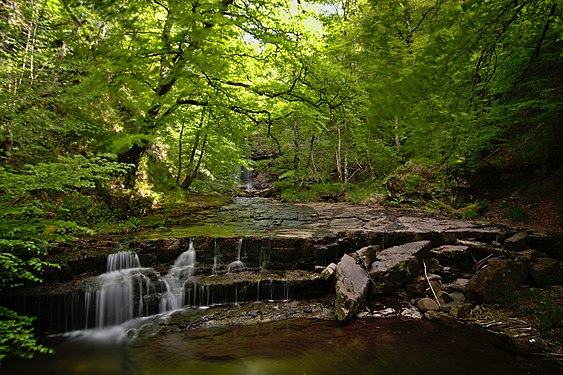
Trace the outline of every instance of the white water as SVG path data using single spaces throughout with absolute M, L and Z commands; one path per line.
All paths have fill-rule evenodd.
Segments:
M 185 287 L 186 283 L 191 282 L 195 272 L 195 267 L 196 255 L 193 240 L 190 240 L 189 248 L 177 258 L 173 266 L 171 267 L 169 272 L 163 280 L 166 286 L 167 291 L 163 295 L 160 301 L 160 312 L 164 312 L 181 308 L 185 305 Z
M 108 256 L 107 263 L 107 272 L 96 278 L 96 284 L 89 287 L 85 294 L 86 327 L 88 327 L 90 319 L 89 315 L 93 305 L 95 309 L 94 325 L 98 328 L 119 324 L 123 322 L 148 313 L 144 301 L 144 296 L 155 292 L 157 286 L 152 280 L 158 279 L 157 273 L 149 268 L 142 268 L 137 254 L 130 251 L 123 251 Z
M 232 262 L 228 265 L 227 272 L 228 273 L 240 272 L 244 270 L 246 268 L 245 267 L 244 263 L 240 260 L 241 256 L 241 252 L 243 240 L 244 239 L 240 238 L 238 243 L 237 252 L 237 260 Z
M 141 264 L 137 254 L 131 251 L 121 251 L 114 254 L 110 254 L 107 259 L 107 263 L 106 270 L 108 272 L 120 270 L 125 269 L 136 268 L 140 268 Z

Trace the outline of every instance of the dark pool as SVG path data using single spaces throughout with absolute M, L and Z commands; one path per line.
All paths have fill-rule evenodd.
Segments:
M 163 375 L 182 374 L 212 375 L 231 374 L 251 375 L 256 374 L 285 375 L 289 374 L 374 375 L 409 374 L 424 375 L 454 374 L 458 375 L 561 374 L 561 367 L 538 359 L 524 358 L 503 350 L 497 339 L 481 331 L 439 326 L 427 321 L 388 320 L 360 321 L 345 325 L 330 321 L 310 320 L 294 320 L 249 326 L 236 326 L 204 329 L 126 340 L 122 329 L 118 327 L 101 332 L 85 332 L 49 339 L 48 343 L 55 347 L 57 354 L 39 357 L 30 361 L 7 361 L 0 369 L 0 374 L 81 374 L 86 375 L 121 374 Z

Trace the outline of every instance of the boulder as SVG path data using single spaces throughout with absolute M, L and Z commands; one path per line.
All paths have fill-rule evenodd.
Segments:
M 552 285 L 559 284 L 563 281 L 561 269 L 561 262 L 555 259 L 545 257 L 541 257 L 534 260 L 530 267 L 530 274 L 534 283 L 539 286 L 546 285 Z
M 459 268 L 465 267 L 473 264 L 473 260 L 471 255 L 469 252 L 469 247 L 461 245 L 445 245 L 433 249 L 430 251 L 431 257 L 432 256 L 439 260 L 441 264 L 442 264 Z
M 417 241 L 389 248 L 382 250 L 377 253 L 377 258 L 370 267 L 369 276 L 372 282 L 371 287 L 371 291 L 376 294 L 388 293 L 396 290 L 421 273 L 421 259 L 428 254 L 430 247 L 430 241 Z
M 344 321 L 349 319 L 363 309 L 368 289 L 369 279 L 367 271 L 357 264 L 354 258 L 345 254 L 336 267 L 336 295 L 335 308 L 338 321 Z
M 524 232 L 519 232 L 505 240 L 504 245 L 508 250 L 513 251 L 517 251 L 524 250 L 527 245 L 527 241 L 528 233 Z
M 417 305 L 418 309 L 423 313 L 425 313 L 428 311 L 438 311 L 441 309 L 440 308 L 436 302 L 433 299 L 426 297 L 419 300 L 418 299 Z
M 507 294 L 517 289 L 528 277 L 528 268 L 525 263 L 517 260 L 503 259 L 497 259 L 489 262 L 485 267 L 477 271 L 469 281 L 466 287 L 466 295 L 471 298 L 478 301 L 489 302 L 501 301 Z

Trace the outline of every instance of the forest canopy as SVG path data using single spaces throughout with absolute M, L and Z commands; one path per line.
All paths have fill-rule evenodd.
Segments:
M 455 210 L 469 203 L 457 193 L 484 170 L 512 169 L 529 170 L 534 175 L 561 177 L 555 160 L 561 159 L 561 87 L 562 5 L 556 0 L 252 0 L 138 0 L 119 2 L 100 0 L 3 0 L 0 4 L 0 217 L 0 291 L 38 281 L 46 268 L 55 266 L 44 261 L 50 242 L 68 240 L 108 223 L 123 222 L 131 226 L 172 192 L 235 192 L 242 169 L 265 173 L 284 199 L 319 198 L 319 191 L 347 191 L 354 202 L 418 203 L 424 199 Z M 31 320 L 2 308 L 0 359 L 8 353 L 26 356 L 46 349 L 36 345 L 30 330 Z

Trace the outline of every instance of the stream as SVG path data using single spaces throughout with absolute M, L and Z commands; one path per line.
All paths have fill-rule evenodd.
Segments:
M 54 347 L 56 354 L 47 356 L 40 356 L 31 361 L 15 360 L 7 361 L 0 369 L 0 374 L 54 374 L 99 375 L 103 374 L 160 375 L 191 374 L 205 375 L 240 374 L 285 375 L 289 374 L 326 375 L 332 374 L 383 375 L 400 374 L 404 375 L 445 374 L 469 375 L 530 374 L 556 374 L 558 369 L 540 361 L 522 358 L 501 349 L 499 340 L 476 330 L 444 327 L 428 321 L 403 321 L 396 319 L 388 319 L 340 324 L 333 321 L 293 319 L 277 322 L 243 326 L 226 326 L 163 334 L 128 340 L 119 326 L 96 331 L 83 331 L 46 338 L 45 343 Z
M 427 216 L 415 211 L 393 211 L 344 205 L 288 205 L 257 199 L 240 199 L 198 226 L 164 229 L 140 235 L 125 247 L 120 244 L 106 258 L 105 273 L 81 275 L 75 283 L 60 284 L 59 290 L 39 290 L 21 298 L 13 298 L 15 305 L 42 316 L 43 332 L 40 342 L 54 349 L 55 354 L 38 356 L 31 360 L 7 358 L 0 367 L 0 374 L 138 375 L 213 374 L 391 375 L 428 374 L 486 375 L 513 374 L 558 374 L 562 368 L 538 358 L 519 356 L 505 349 L 506 345 L 490 333 L 462 326 L 450 327 L 429 321 L 400 318 L 356 319 L 346 323 L 337 322 L 335 316 L 333 282 L 324 280 L 311 268 L 337 261 L 344 253 L 372 243 L 388 246 L 424 238 L 440 243 L 466 237 L 496 238 L 503 233 L 492 225 Z M 83 263 L 75 262 L 75 266 L 85 272 Z M 167 261 L 157 261 L 163 253 Z

